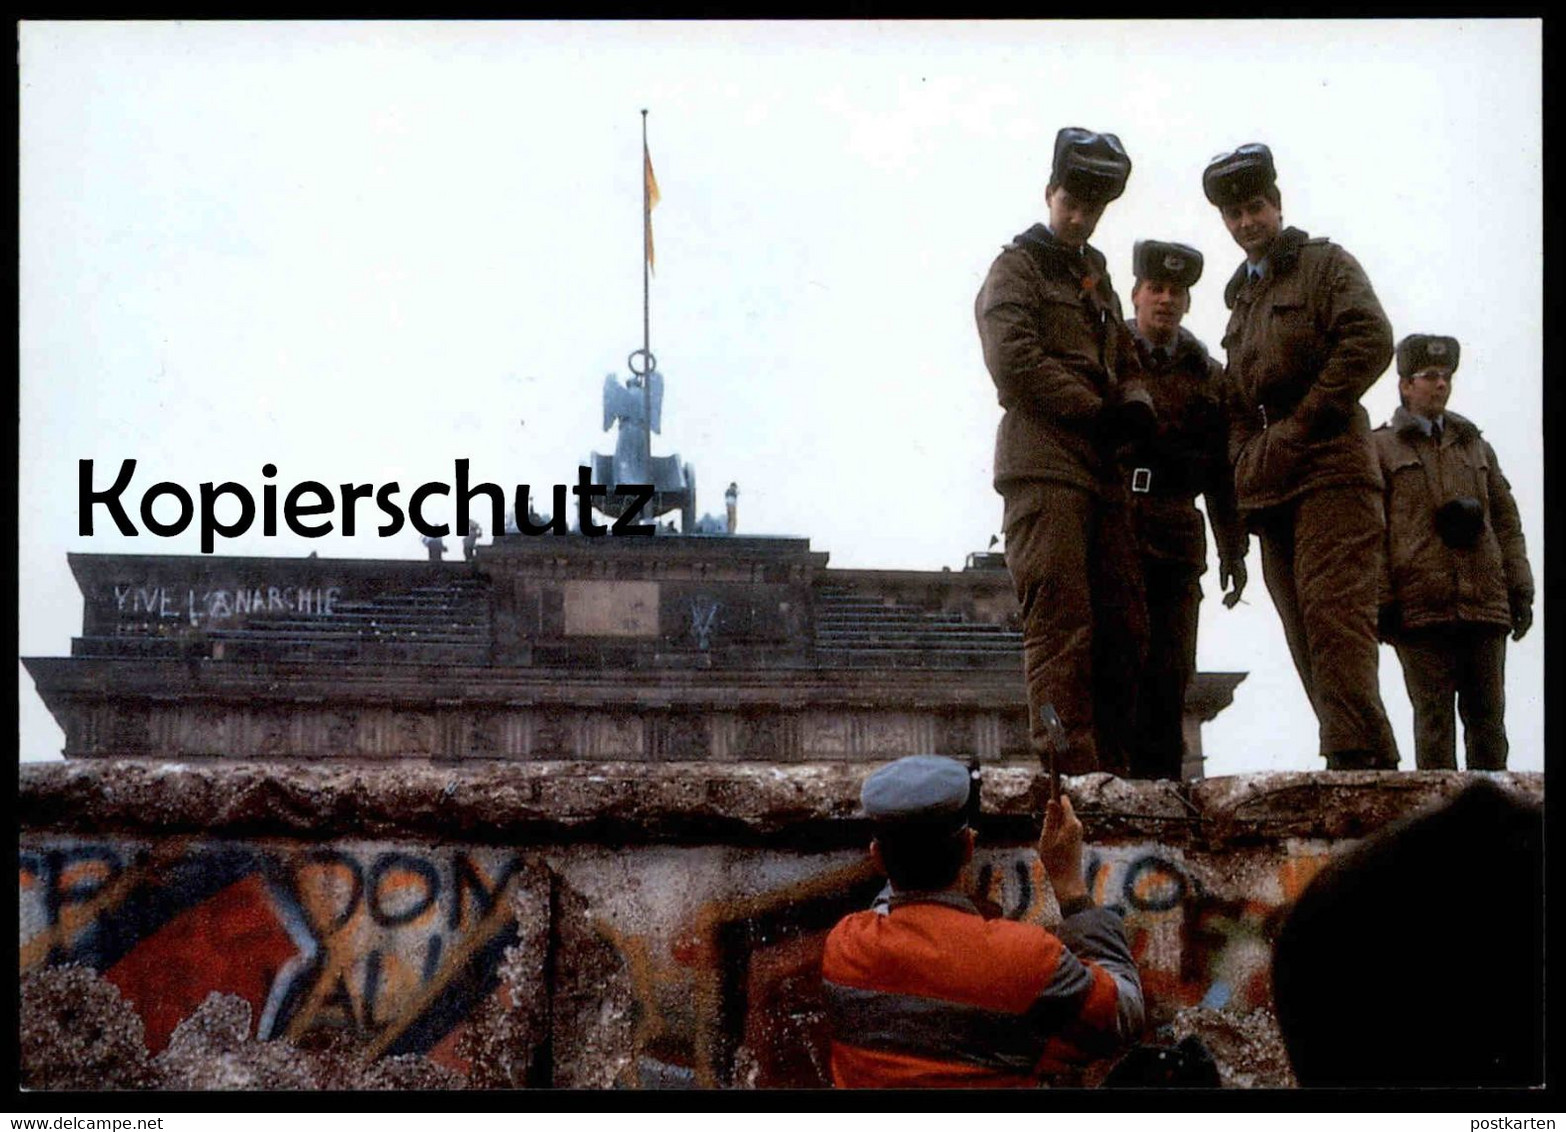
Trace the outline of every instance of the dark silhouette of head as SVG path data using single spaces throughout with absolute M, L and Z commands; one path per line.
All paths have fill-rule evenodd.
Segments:
M 1540 808 L 1487 780 L 1479 780 L 1441 807 L 1388 827 L 1349 850 L 1320 873 L 1288 913 L 1274 949 L 1272 977 L 1277 1014 L 1296 1076 L 1303 1086 L 1400 1086 L 1404 1087 L 1533 1086 L 1543 1082 L 1543 822 Z

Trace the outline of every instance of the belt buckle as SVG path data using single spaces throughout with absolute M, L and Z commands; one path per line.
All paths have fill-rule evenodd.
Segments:
M 1138 467 L 1133 470 L 1130 490 L 1134 493 L 1144 494 L 1150 492 L 1152 476 L 1152 470 L 1147 467 Z

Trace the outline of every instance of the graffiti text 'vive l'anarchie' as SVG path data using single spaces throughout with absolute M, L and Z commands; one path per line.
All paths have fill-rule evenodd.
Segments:
M 112 590 L 119 616 L 187 620 L 192 626 L 211 621 L 224 621 L 254 613 L 283 613 L 320 616 L 332 615 L 341 594 L 341 587 L 273 586 L 206 589 L 160 585 L 136 586 L 115 584 Z
M 656 493 L 652 484 L 619 484 L 612 488 L 591 482 L 591 469 L 579 465 L 577 485 L 553 484 L 553 517 L 542 523 L 533 521 L 529 505 L 530 485 L 515 485 L 513 511 L 519 532 L 526 535 L 569 534 L 566 493 L 576 496 L 577 529 L 586 536 L 642 536 L 655 534 L 656 523 L 637 521 Z M 396 500 L 402 489 L 396 480 L 382 485 L 341 483 L 341 534 L 352 538 L 357 532 L 357 503 L 371 498 L 387 520 L 375 529 L 382 538 L 399 533 L 407 521 L 421 534 L 435 539 L 451 533 L 451 525 L 429 523 L 422 514 L 425 501 L 432 495 L 457 497 L 457 532 L 468 531 L 472 498 L 483 495 L 490 502 L 491 530 L 506 530 L 506 498 L 500 486 L 487 482 L 469 485 L 468 459 L 455 459 L 455 485 L 432 480 L 413 489 L 406 510 Z M 143 526 L 156 536 L 171 537 L 183 533 L 198 514 L 201 553 L 213 553 L 216 537 L 233 538 L 249 532 L 258 511 L 254 494 L 237 481 L 200 483 L 195 499 L 186 488 L 169 480 L 152 484 L 140 497 L 139 513 Z M 86 538 L 94 534 L 93 508 L 103 506 L 122 535 L 134 537 L 140 534 L 121 501 L 136 470 L 136 459 L 123 459 L 115 481 L 105 489 L 94 488 L 93 459 L 79 459 L 78 534 Z M 337 501 L 330 487 L 320 481 L 306 480 L 294 484 L 283 498 L 282 517 L 289 530 L 300 537 L 317 538 L 333 533 Z M 262 534 L 269 538 L 278 535 L 277 484 L 262 485 Z M 597 522 L 591 517 L 595 499 L 606 501 L 613 494 L 624 508 L 611 527 Z M 159 519 L 153 509 L 158 499 L 171 498 L 179 510 L 172 522 Z M 226 522 L 217 517 L 218 501 L 226 497 L 237 503 L 238 517 Z M 260 471 L 268 479 L 277 476 L 276 466 L 268 462 Z

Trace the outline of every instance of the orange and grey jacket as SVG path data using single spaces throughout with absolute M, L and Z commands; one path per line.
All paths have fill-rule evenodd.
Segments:
M 846 1088 L 1036 1086 L 1043 1077 L 1110 1055 L 1140 1034 L 1145 1019 L 1141 986 L 1118 913 L 1091 907 L 1067 918 L 1056 934 L 1034 924 L 982 918 L 969 900 L 952 892 L 894 894 L 888 912 L 867 911 L 848 916 L 829 933 L 823 960 L 823 989 L 833 1033 L 831 1068 L 835 1085 Z

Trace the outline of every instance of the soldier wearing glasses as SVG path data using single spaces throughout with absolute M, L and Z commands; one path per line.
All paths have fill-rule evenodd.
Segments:
M 1505 770 L 1509 747 L 1504 726 L 1504 666 L 1507 631 L 1518 641 L 1531 627 L 1534 586 L 1517 507 L 1492 447 L 1472 422 L 1446 408 L 1461 353 L 1457 338 L 1414 333 L 1400 342 L 1396 352 L 1401 404 L 1390 421 L 1373 434 L 1386 482 L 1389 576 L 1381 613 L 1381 633 L 1396 649 L 1414 712 L 1416 766 L 1420 769 L 1456 769 L 1454 699 L 1463 722 L 1467 769 Z

